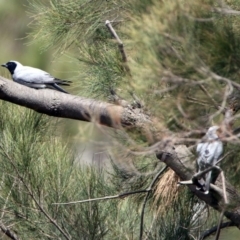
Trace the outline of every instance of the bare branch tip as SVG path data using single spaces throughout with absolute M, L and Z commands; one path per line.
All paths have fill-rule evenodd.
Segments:
M 108 21 L 107 19 L 105 22 L 105 25 L 109 25 L 110 23 L 109 19 Z

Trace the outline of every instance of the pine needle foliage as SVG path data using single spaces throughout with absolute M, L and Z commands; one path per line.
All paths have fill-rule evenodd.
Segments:
M 81 84 L 82 82 L 82 93 L 86 96 L 108 99 L 107 98 L 110 94 L 110 89 L 116 89 L 116 87 L 123 86 L 126 82 L 123 77 L 126 76 L 116 43 L 114 42 L 101 42 L 99 43 L 92 44 L 89 46 L 84 45 L 84 43 L 79 46 L 79 55 L 78 60 L 85 66 L 87 70 L 82 75 Z
M 132 91 L 143 100 L 149 113 L 154 115 L 164 128 L 179 133 L 189 130 L 202 128 L 221 121 L 221 114 L 214 105 L 225 107 L 227 94 L 229 89 L 227 78 L 239 83 L 239 54 L 240 38 L 239 15 L 224 14 L 216 10 L 221 6 L 221 1 L 205 0 L 188 1 L 184 0 L 118 1 L 56 0 L 46 1 L 29 1 L 31 14 L 33 18 L 31 38 L 36 41 L 41 41 L 44 50 L 55 47 L 57 54 L 72 50 L 79 64 L 78 75 L 81 79 L 82 95 L 106 99 L 112 89 L 116 90 L 129 100 L 128 92 Z M 153 171 L 157 164 L 147 165 L 150 158 L 129 156 L 133 171 L 127 171 L 119 164 L 113 165 L 117 177 L 109 181 L 91 169 L 76 169 L 72 163 L 74 159 L 62 143 L 42 133 L 48 129 L 46 119 L 39 116 L 32 116 L 29 112 L 24 122 L 13 116 L 10 122 L 0 120 L 3 136 L 0 142 L 1 150 L 2 180 L 7 188 L 3 192 L 2 203 L 13 214 L 7 215 L 5 220 L 12 224 L 17 215 L 25 224 L 19 223 L 19 231 L 38 238 L 44 233 L 45 237 L 60 238 L 62 232 L 47 220 L 33 196 L 37 196 L 38 201 L 54 219 L 62 219 L 58 223 L 63 230 L 74 238 L 93 239 L 134 239 L 139 231 L 139 210 L 144 197 L 130 198 L 122 202 L 92 203 L 81 205 L 72 205 L 67 207 L 51 205 L 52 202 L 65 202 L 76 199 L 85 199 L 113 193 L 116 190 L 133 190 L 149 186 L 151 174 L 143 174 L 144 170 Z M 196 204 L 186 193 L 182 195 L 175 189 L 171 192 L 179 195 L 175 198 L 164 198 L 164 188 L 158 185 L 159 194 L 155 195 L 151 194 L 145 221 L 145 233 L 148 239 L 177 239 L 179 236 L 184 239 L 190 239 L 190 227 Z M 105 20 L 110 20 L 122 41 L 128 56 L 128 63 L 123 63 L 116 41 L 105 26 Z M 159 207 L 154 209 L 154 200 L 165 210 L 169 207 L 164 219 L 160 214 Z M 228 1 L 228 5 L 235 9 L 240 9 L 238 1 Z M 144 142 L 144 138 L 138 138 L 133 145 Z M 125 70 L 124 64 L 128 65 L 131 74 Z M 236 167 L 237 157 L 232 164 Z
M 164 240 L 173 239 L 184 239 L 189 240 L 193 238 L 189 235 L 189 226 L 190 226 L 193 214 L 194 214 L 192 210 L 194 204 L 194 200 L 188 195 L 182 195 L 176 203 L 175 201 L 167 211 L 166 214 L 156 216 L 156 218 L 152 225 L 154 225 L 149 233 L 146 231 L 148 235 L 148 239 L 166 239 Z
M 74 155 L 55 133 L 56 122 L 50 120 L 50 118 L 36 113 L 35 112 L 2 102 L 0 109 L 1 118 L 0 123 L 1 136 L 0 141 L 0 166 L 1 168 L 0 179 L 1 195 L 0 193 L 1 222 L 7 226 L 19 236 L 23 239 L 67 239 L 66 236 L 70 239 L 120 239 L 116 236 L 122 236 L 127 238 L 128 234 L 133 235 L 132 222 L 128 227 L 125 223 L 136 218 L 136 210 L 133 209 L 128 215 L 130 219 L 126 219 L 126 214 L 129 210 L 129 206 L 118 207 L 118 201 L 98 202 L 93 202 L 81 204 L 61 205 L 55 205 L 52 203 L 61 203 L 98 197 L 116 194 L 116 190 L 104 173 L 95 169 L 94 167 L 77 167 L 74 163 Z M 116 221 L 121 227 L 116 229 Z
M 90 43 L 97 38 L 100 39 L 99 34 L 100 32 L 104 37 L 105 33 L 101 30 L 105 28 L 104 24 L 107 19 L 116 19 L 120 18 L 122 13 L 121 9 L 124 9 L 126 5 L 125 1 L 120 1 L 117 3 L 113 1 L 96 0 L 90 1 L 85 0 L 71 1 L 59 0 L 43 1 L 40 0 L 36 1 L 29 1 L 31 14 L 33 18 L 33 23 L 32 27 L 35 32 L 34 38 L 42 42 L 44 48 L 52 47 L 57 45 L 59 50 L 63 51 L 70 46 L 75 43 L 87 42 Z M 32 31 L 31 35 L 34 34 Z
M 109 19 L 113 22 L 113 26 L 118 29 L 118 34 L 121 36 L 120 26 L 126 18 L 126 13 L 129 11 L 128 6 L 128 1 L 114 1 L 96 0 L 92 1 L 82 0 L 81 1 L 75 0 L 70 1 L 58 0 L 52 0 L 48 2 L 42 1 L 30 1 L 30 10 L 33 21 L 31 25 L 33 30 L 30 35 L 33 40 L 41 41 L 44 50 L 54 46 L 56 52 L 61 54 L 70 48 L 74 50 L 75 58 L 79 60 L 79 65 L 84 71 L 80 70 L 80 74 L 77 76 L 81 78 L 79 85 L 81 85 L 81 95 L 96 97 L 108 96 L 110 89 L 114 88 L 123 82 L 123 78 L 126 74 L 123 68 L 116 42 L 114 40 L 105 25 L 105 21 Z
M 212 77 L 211 73 L 226 77 L 238 82 L 238 77 L 240 33 L 237 23 L 239 16 L 224 15 L 211 11 L 219 4 L 214 1 L 153 1 L 144 14 L 139 17 L 135 16 L 131 19 L 133 23 L 126 31 L 131 37 L 128 43 L 134 45 L 135 52 L 132 50 L 135 61 L 130 63 L 133 79 L 130 80 L 137 93 L 143 97 L 146 104 L 156 116 L 164 116 L 165 125 L 173 130 L 181 130 L 173 119 L 177 119 L 178 125 L 183 125 L 185 129 L 210 124 L 206 119 L 216 111 L 212 106 L 212 100 L 202 91 L 202 86 L 210 92 L 213 99 L 220 105 L 224 102 L 223 96 L 226 92 L 227 82 L 217 80 Z M 216 116 L 213 121 L 219 121 L 220 116 Z M 151 103 L 157 101 L 158 105 Z

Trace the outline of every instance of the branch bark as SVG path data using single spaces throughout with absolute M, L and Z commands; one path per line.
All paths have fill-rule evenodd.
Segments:
M 50 116 L 73 119 L 90 122 L 96 122 L 100 124 L 115 128 L 124 127 L 139 127 L 151 121 L 146 115 L 142 113 L 141 109 L 134 109 L 126 108 L 108 103 L 85 98 L 68 94 L 66 94 L 48 89 L 36 90 L 16 83 L 0 76 L 0 99 L 26 107 L 36 111 Z
M 18 240 L 21 238 L 18 238 L 18 237 L 13 231 L 8 228 L 1 222 L 0 223 L 0 227 L 1 231 L 11 239 L 14 240 Z

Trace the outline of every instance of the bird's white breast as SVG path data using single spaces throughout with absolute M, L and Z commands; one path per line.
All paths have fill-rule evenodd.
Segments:
M 223 151 L 223 145 L 221 141 L 217 140 L 214 140 L 216 141 L 201 143 L 199 143 L 197 147 L 197 151 L 199 156 L 198 161 L 198 163 L 202 162 L 211 164 L 216 161 L 218 160 L 221 155 Z

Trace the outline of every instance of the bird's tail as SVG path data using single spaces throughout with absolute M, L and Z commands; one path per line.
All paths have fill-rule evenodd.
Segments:
M 208 171 L 210 172 L 206 173 L 205 189 L 204 193 L 207 194 L 209 193 L 210 186 L 211 180 L 212 171 Z
M 50 85 L 52 86 L 52 88 L 61 92 L 68 94 L 68 92 L 63 89 L 55 83 Z
M 73 82 L 68 80 L 63 80 L 55 78 L 54 80 L 57 84 L 61 85 L 70 86 L 70 84 Z

